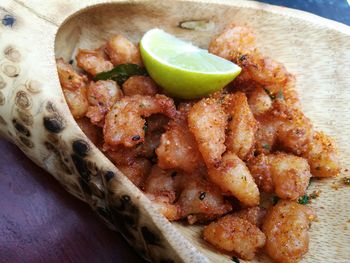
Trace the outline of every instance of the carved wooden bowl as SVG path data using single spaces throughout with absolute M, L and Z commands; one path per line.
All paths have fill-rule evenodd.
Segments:
M 73 195 L 88 203 L 111 227 L 120 231 L 128 242 L 144 257 L 156 262 L 232 262 L 229 256 L 215 251 L 201 239 L 201 226 L 185 226 L 179 223 L 170 223 L 153 208 L 151 203 L 89 140 L 82 132 L 71 115 L 61 90 L 56 70 L 55 57 L 62 57 L 66 60 L 74 59 L 76 48 L 96 48 L 113 34 L 122 33 L 135 42 L 150 28 L 159 27 L 173 34 L 193 42 L 202 47 L 207 47 L 211 37 L 222 29 L 227 23 L 234 21 L 238 24 L 246 24 L 255 32 L 261 49 L 268 55 L 284 63 L 289 70 L 297 75 L 297 87 L 307 116 L 311 118 L 317 128 L 323 130 L 334 137 L 339 146 L 343 168 L 350 167 L 350 145 L 349 141 L 350 119 L 349 107 L 350 91 L 350 27 L 302 12 L 249 1 L 202 0 L 196 1 L 152 0 L 115 1 L 101 0 L 78 1 L 40 0 L 1 0 L 0 7 L 0 126 L 0 134 L 17 145 L 34 162 L 48 171 Z M 336 191 L 330 186 L 339 184 L 339 177 L 332 180 L 323 180 L 313 183 L 311 191 L 317 188 L 322 191 L 320 197 L 311 204 L 318 212 L 318 222 L 312 224 L 310 250 L 302 262 L 350 262 L 350 223 L 350 188 L 341 187 Z M 260 262 L 269 261 L 261 257 Z M 197 20 L 201 23 L 188 23 Z M 348 174 L 342 170 L 342 176 Z

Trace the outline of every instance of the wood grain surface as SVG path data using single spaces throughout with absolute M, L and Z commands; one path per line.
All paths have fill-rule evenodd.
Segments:
M 52 176 L 37 166 L 31 161 L 15 146 L 0 138 L 0 252 L 0 263 L 11 263 L 24 262 L 28 263 L 47 262 L 53 263 L 58 262 L 136 262 L 143 262 L 119 234 L 109 230 L 92 211 L 88 205 L 68 194 L 57 182 Z

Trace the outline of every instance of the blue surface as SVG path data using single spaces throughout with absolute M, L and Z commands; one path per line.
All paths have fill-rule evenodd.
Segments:
M 260 0 L 260 2 L 263 2 L 276 5 L 288 7 L 297 9 L 313 13 L 317 15 L 337 21 L 345 24 L 350 25 L 350 7 L 347 0 Z

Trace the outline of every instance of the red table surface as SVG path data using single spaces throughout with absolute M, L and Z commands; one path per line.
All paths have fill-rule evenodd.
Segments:
M 12 263 L 21 262 L 85 262 L 132 262 L 139 263 L 143 262 L 127 244 L 119 234 L 107 228 L 98 218 L 87 205 L 66 192 L 52 176 L 34 164 L 18 149 L 13 145 L 0 138 L 0 262 Z

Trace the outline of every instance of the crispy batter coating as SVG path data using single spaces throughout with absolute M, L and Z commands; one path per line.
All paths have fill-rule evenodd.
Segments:
M 144 142 L 145 130 L 144 132 L 145 119 L 142 117 L 147 117 L 153 114 L 161 113 L 171 118 L 174 117 L 176 111 L 173 100 L 163 95 L 157 95 L 153 97 L 149 96 L 136 95 L 129 97 L 125 97 L 115 103 L 113 107 L 106 115 L 104 129 L 104 138 L 106 144 L 112 147 L 122 144 L 127 147 L 132 147 L 139 143 Z
M 166 169 L 179 169 L 189 173 L 191 173 L 197 169 L 204 164 L 203 159 L 199 150 L 195 139 L 193 135 L 189 130 L 187 120 L 187 115 L 191 105 L 187 104 L 188 105 L 183 104 L 180 108 L 179 111 L 173 120 L 170 121 L 168 125 L 167 130 L 161 137 L 161 141 L 159 147 L 155 150 L 158 157 L 158 164 L 161 168 Z
M 308 229 L 309 229 L 311 221 L 314 221 L 315 215 L 311 208 L 304 205 L 301 205 L 292 201 L 287 201 L 281 200 L 275 205 L 270 208 L 264 220 L 262 229 L 266 236 L 266 241 L 265 252 L 273 259 L 277 262 L 284 263 L 291 263 L 296 262 L 308 251 L 309 239 Z
M 87 78 L 75 72 L 70 64 L 64 62 L 63 58 L 58 58 L 56 62 L 58 73 L 59 78 L 65 98 L 69 108 L 74 118 L 80 118 L 84 116 L 88 108 L 88 102 L 87 98 L 86 91 Z
M 199 150 L 201 153 L 205 162 L 208 167 L 216 166 L 220 163 L 221 157 L 226 148 L 224 143 L 225 139 L 225 131 L 227 123 L 227 117 L 219 100 L 211 98 L 207 99 L 203 99 L 193 105 L 189 112 L 188 117 L 188 122 L 189 128 L 192 133 L 197 141 Z
M 176 197 L 176 187 L 174 179 L 172 175 L 174 171 L 161 169 L 158 165 L 154 165 L 147 179 L 144 184 L 143 188 L 146 193 L 152 194 L 155 196 L 164 196 L 168 197 L 169 202 L 174 202 Z
M 266 155 L 263 154 L 251 160 L 250 161 L 248 166 L 252 175 L 253 175 L 255 181 L 261 190 L 266 192 L 270 192 L 274 191 L 279 198 L 286 199 L 295 200 L 304 195 L 309 184 L 311 176 L 309 164 L 308 164 L 306 159 L 289 154 L 278 152 L 278 153 Z
M 85 71 L 94 76 L 99 73 L 107 71 L 109 71 L 113 68 L 113 64 L 105 58 L 105 57 L 101 50 L 96 50 L 90 51 L 92 50 L 79 49 L 78 53 L 76 57 L 77 62 L 77 66 L 81 68 Z
M 259 203 L 259 191 L 257 186 L 245 163 L 235 154 L 230 152 L 226 152 L 223 156 L 219 168 L 209 168 L 208 172 L 210 180 L 220 187 L 222 191 L 229 195 L 236 197 L 242 203 L 247 206 L 257 206 Z
M 188 178 L 182 186 L 182 190 L 177 203 L 181 209 L 181 218 L 186 217 L 189 223 L 193 224 L 197 222 L 205 222 L 209 220 L 212 220 L 230 211 L 232 207 L 229 203 L 225 201 L 221 192 L 218 188 L 213 185 L 205 180 L 196 178 Z
M 145 158 L 136 158 L 131 164 L 125 165 L 118 165 L 119 170 L 123 172 L 123 174 L 127 176 L 136 186 L 140 187 L 148 175 L 151 169 L 151 164 L 149 160 Z
M 166 217 L 169 221 L 172 221 L 179 220 L 181 217 L 180 207 L 176 204 L 172 204 L 167 196 L 157 196 L 150 194 L 145 193 L 147 194 L 146 195 L 152 202 L 155 207 L 159 212 L 161 214 Z
M 272 101 L 270 97 L 265 91 L 263 88 L 258 86 L 254 90 L 250 92 L 248 99 L 248 103 L 251 110 L 255 117 L 263 114 L 270 110 L 272 106 Z
M 126 80 L 122 86 L 124 94 L 127 96 L 138 95 L 144 95 L 153 96 L 157 94 L 158 92 L 158 88 L 156 84 L 150 77 L 144 76 L 132 76 Z
M 265 245 L 266 238 L 264 234 L 258 227 L 243 219 L 232 215 L 227 215 L 214 222 L 210 223 L 209 225 L 204 228 L 203 235 L 204 239 L 211 244 L 218 248 L 226 251 L 233 252 L 238 255 L 241 259 L 249 260 L 253 259 L 257 250 Z
M 87 96 L 89 103 L 88 112 L 87 110 L 86 116 L 90 118 L 91 122 L 96 125 L 99 125 L 103 126 L 104 118 L 106 114 L 111 108 L 115 103 L 118 100 L 122 99 L 123 94 L 121 90 L 114 80 L 101 80 L 96 82 L 91 81 L 87 89 Z
M 227 135 L 225 143 L 228 151 L 235 153 L 241 159 L 245 160 L 251 152 L 255 142 L 255 134 L 257 127 L 257 123 L 250 109 L 248 104 L 246 95 L 241 92 L 236 92 L 236 93 L 229 95 L 228 101 L 229 99 L 228 105 L 226 110 L 230 119 L 228 123 Z
M 106 52 L 114 66 L 116 66 L 122 64 L 136 64 L 141 66 L 142 64 L 141 58 L 140 55 L 139 48 L 136 46 L 125 37 L 121 35 L 117 35 L 113 37 L 107 42 L 106 48 Z
M 339 160 L 338 151 L 333 140 L 328 136 L 322 132 L 315 132 L 312 142 L 308 146 L 306 150 L 303 154 L 304 157 L 308 159 L 309 164 L 311 168 L 311 172 L 314 177 L 330 177 L 337 176 L 340 172 L 340 164 Z
M 231 214 L 233 216 L 238 217 L 249 222 L 254 225 L 259 227 L 260 228 L 263 222 L 264 218 L 266 214 L 266 210 L 265 209 L 258 206 L 254 207 L 252 207 L 243 209 L 238 211 Z

